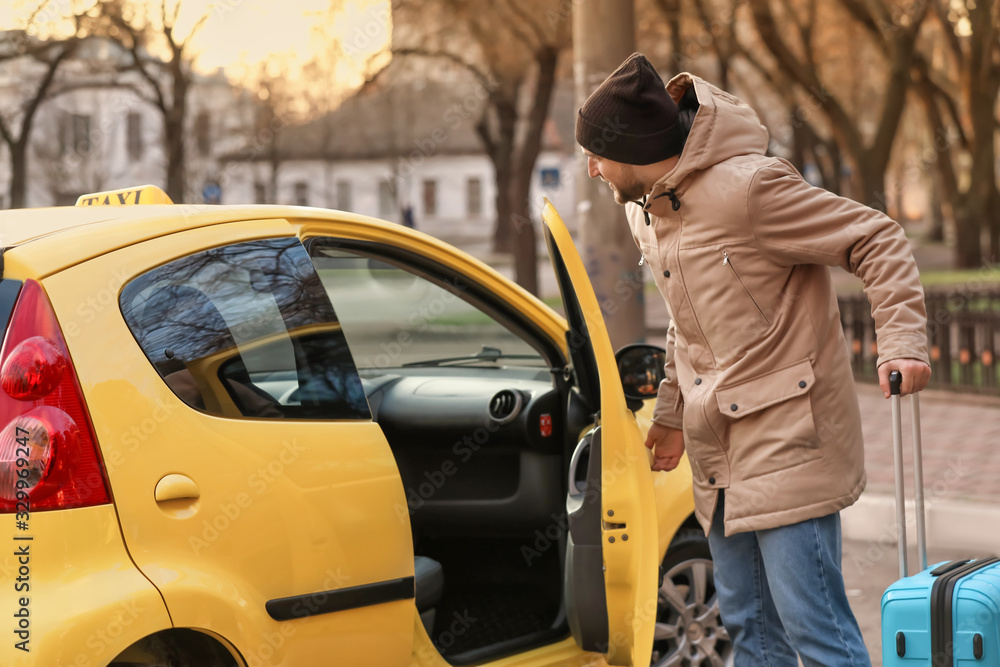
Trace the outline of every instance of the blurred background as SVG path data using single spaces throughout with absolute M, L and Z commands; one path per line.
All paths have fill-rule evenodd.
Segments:
M 950 377 L 952 364 L 975 366 L 979 385 L 997 386 L 992 331 L 976 319 L 971 341 L 962 342 L 957 313 L 993 311 L 991 286 L 1000 278 L 1000 202 L 996 170 L 997 93 L 1000 88 L 1000 2 L 996 0 L 295 0 L 7 0 L 0 11 L 0 208 L 70 205 L 83 193 L 149 183 L 161 186 L 175 202 L 194 205 L 271 203 L 327 207 L 371 215 L 428 232 L 479 256 L 543 298 L 555 294 L 539 229 L 543 199 L 551 199 L 575 234 L 617 345 L 660 334 L 666 316 L 609 190 L 589 179 L 573 134 L 576 110 L 589 93 L 632 51 L 644 52 L 665 79 L 690 70 L 738 96 L 754 107 L 771 133 L 770 153 L 789 159 L 811 183 L 884 210 L 902 224 L 911 240 L 927 284 L 977 292 L 958 308 L 944 299 L 950 338 L 936 343 Z M 874 357 L 861 308 L 854 344 L 861 374 Z M 860 286 L 844 273 L 837 286 L 848 299 Z

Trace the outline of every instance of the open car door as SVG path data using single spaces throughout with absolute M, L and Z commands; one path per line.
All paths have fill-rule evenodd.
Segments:
M 543 213 L 545 237 L 561 291 L 570 328 L 568 345 L 580 390 L 596 412 L 595 427 L 579 444 L 571 460 L 568 499 L 569 528 L 565 576 L 566 607 L 572 632 L 581 648 L 605 654 L 609 665 L 649 665 L 657 610 L 657 519 L 649 459 L 639 427 L 626 404 L 614 354 L 595 293 L 568 230 L 551 203 L 547 201 Z M 585 483 L 581 486 L 577 468 L 586 459 Z

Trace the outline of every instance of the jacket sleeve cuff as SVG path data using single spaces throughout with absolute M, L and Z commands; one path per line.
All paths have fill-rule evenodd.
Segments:
M 678 384 L 669 380 L 662 380 L 659 386 L 657 398 L 653 411 L 652 422 L 681 431 L 683 423 L 683 399 Z
M 913 332 L 899 332 L 890 334 L 877 336 L 877 367 L 888 361 L 898 359 L 914 359 L 929 364 L 929 359 L 926 334 Z

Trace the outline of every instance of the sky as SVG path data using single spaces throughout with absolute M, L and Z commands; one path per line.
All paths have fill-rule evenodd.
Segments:
M 191 43 L 198 56 L 195 66 L 202 71 L 209 72 L 224 67 L 231 78 L 244 79 L 262 62 L 283 63 L 293 71 L 314 56 L 323 53 L 330 40 L 339 40 L 345 55 L 337 62 L 338 80 L 358 84 L 367 58 L 386 46 L 390 37 L 389 0 L 333 0 L 342 8 L 335 14 L 330 11 L 332 0 L 180 0 L 181 8 L 177 23 L 177 33 L 184 36 L 203 13 L 209 17 Z M 41 3 L 45 3 L 36 27 L 43 32 L 58 24 L 57 19 L 72 12 L 78 6 L 92 4 L 93 0 L 0 0 L 0 29 L 25 28 L 27 20 Z M 160 0 L 134 0 L 158 15 L 160 10 Z M 177 0 L 163 0 L 171 10 Z

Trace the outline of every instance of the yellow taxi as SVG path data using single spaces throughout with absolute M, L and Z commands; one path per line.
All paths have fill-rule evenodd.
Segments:
M 349 213 L 298 207 L 177 206 L 153 186 L 83 196 L 75 207 L 0 212 L 0 516 L 1 666 L 414 666 L 717 665 L 731 660 L 731 645 L 719 621 L 707 544 L 694 519 L 688 463 L 671 473 L 651 473 L 642 437 L 663 363 L 662 350 L 638 345 L 613 353 L 595 297 L 567 230 L 551 205 L 544 212 L 547 240 L 564 301 L 565 318 L 484 264 L 455 248 L 411 229 Z

